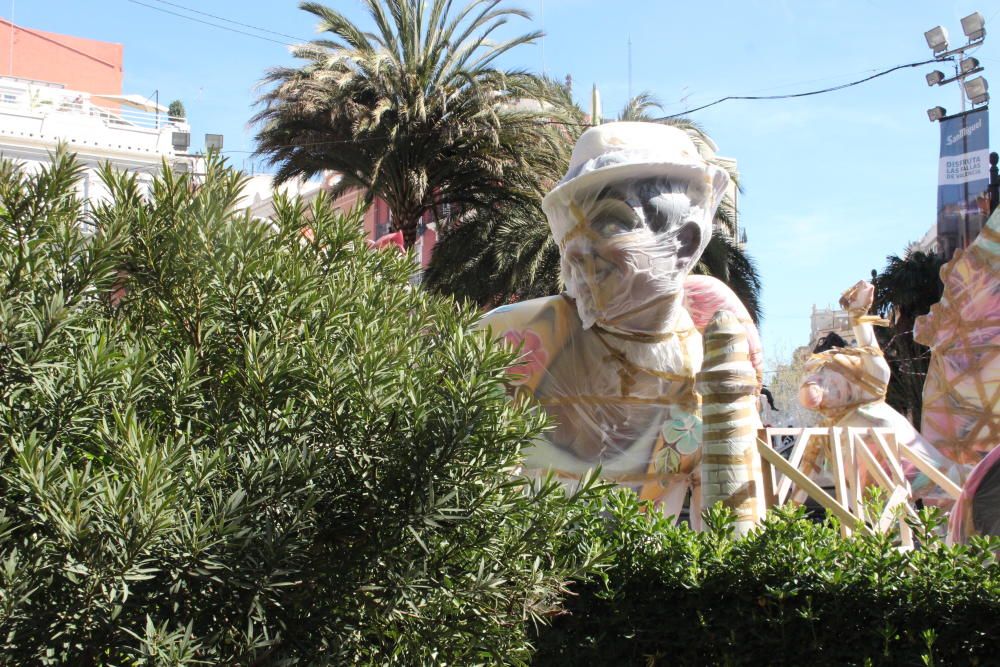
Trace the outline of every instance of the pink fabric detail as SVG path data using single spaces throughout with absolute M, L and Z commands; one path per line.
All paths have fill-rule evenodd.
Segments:
M 754 324 L 746 308 L 733 291 L 723 282 L 713 277 L 701 275 L 689 275 L 684 282 L 684 304 L 697 329 L 702 332 L 718 310 L 726 310 L 736 315 L 745 326 L 750 352 L 751 361 L 759 377 L 763 377 L 763 350 L 757 328 Z
M 402 232 L 398 231 L 396 232 L 384 235 L 375 241 L 375 247 L 381 249 L 391 246 L 396 246 L 401 251 L 405 251 L 405 245 Z
M 523 384 L 531 377 L 537 373 L 542 372 L 547 368 L 549 357 L 544 348 L 543 342 L 540 336 L 530 329 L 526 329 L 521 331 L 509 330 L 504 333 L 503 337 L 515 350 L 519 350 L 521 355 L 518 361 L 508 369 L 508 373 L 512 376 L 511 381 L 515 384 Z
M 947 535 L 949 543 L 963 543 L 971 531 L 971 503 L 977 491 L 982 480 L 995 465 L 1000 465 L 1000 446 L 992 450 L 976 465 L 963 487 L 961 495 L 954 505 L 950 515 Z M 965 526 L 967 521 L 970 525 Z

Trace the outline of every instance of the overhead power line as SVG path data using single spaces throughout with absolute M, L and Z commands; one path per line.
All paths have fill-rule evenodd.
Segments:
M 738 95 L 726 96 L 706 104 L 654 119 L 654 121 L 661 121 L 680 117 L 712 107 L 727 101 L 754 101 L 792 99 L 818 95 L 838 91 L 859 85 L 902 69 L 917 67 L 942 61 L 939 59 L 930 59 L 923 61 L 903 64 L 877 72 L 867 77 L 839 85 L 805 92 L 779 95 Z M 220 21 L 262 32 L 295 40 L 299 43 L 310 41 L 287 34 L 199 10 L 166 0 L 151 0 L 155 2 L 171 6 Z M 129 2 L 209 26 L 287 46 L 297 46 L 297 44 L 274 39 L 221 25 L 152 5 L 136 0 L 129 0 Z M 567 126 L 589 126 L 585 124 L 552 121 L 551 124 L 559 124 Z M 350 141 L 338 141 L 335 143 L 350 143 Z
M 148 4 L 139 0 L 128 0 L 129 2 L 168 14 L 213 27 L 235 33 L 287 46 L 293 47 L 298 45 L 292 43 L 278 40 L 230 27 L 208 21 L 190 16 L 164 8 Z
M 285 37 L 300 42 L 307 42 L 308 40 L 295 36 L 246 23 L 209 13 L 166 0 L 153 0 L 154 2 L 175 7 L 186 11 L 229 23 L 235 25 L 278 36 Z
M 937 59 L 903 64 L 883 70 L 864 78 L 836 86 L 810 91 L 780 95 L 758 96 L 726 96 L 707 104 L 685 110 L 681 112 L 654 119 L 654 121 L 661 121 L 681 117 L 732 100 L 760 101 L 765 100 L 795 99 L 833 92 L 856 86 L 903 69 L 916 67 L 941 61 Z M 283 145 L 275 148 L 307 148 L 320 146 L 345 145 L 363 142 L 380 141 L 386 137 L 361 137 L 354 139 L 339 139 Z M 555 121 L 537 121 L 525 120 L 524 124 L 536 124 L 540 123 L 570 127 L 590 127 L 590 124 Z M 254 153 L 257 151 L 237 150 L 227 150 L 222 153 Z
M 854 81 L 836 86 L 806 92 L 790 94 L 761 96 L 726 96 L 704 105 L 688 109 L 679 113 L 661 117 L 655 120 L 665 120 L 675 118 L 699 111 L 732 100 L 745 100 L 749 101 L 772 100 L 800 98 L 833 92 L 852 87 L 872 80 L 902 69 L 916 67 L 942 61 L 939 59 L 931 59 L 923 61 L 904 64 L 880 71 L 867 77 Z

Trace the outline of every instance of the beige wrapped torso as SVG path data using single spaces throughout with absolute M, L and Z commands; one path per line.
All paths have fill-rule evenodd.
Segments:
M 599 328 L 583 329 L 572 301 L 562 296 L 538 299 L 496 309 L 482 323 L 523 351 L 523 365 L 512 369 L 518 394 L 532 396 L 554 419 L 556 426 L 525 452 L 525 467 L 536 470 L 551 470 L 562 477 L 575 478 L 600 465 L 603 477 L 638 490 L 644 498 L 656 500 L 669 483 L 697 471 L 700 454 L 699 400 L 694 387 L 694 377 L 702 362 L 701 337 L 686 311 L 682 311 L 673 332 L 653 339 L 619 335 Z

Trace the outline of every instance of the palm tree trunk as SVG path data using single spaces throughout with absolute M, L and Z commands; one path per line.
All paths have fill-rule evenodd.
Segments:
M 404 246 L 407 250 L 413 247 L 416 241 L 417 231 L 420 217 L 409 219 L 398 224 L 398 228 L 403 233 Z

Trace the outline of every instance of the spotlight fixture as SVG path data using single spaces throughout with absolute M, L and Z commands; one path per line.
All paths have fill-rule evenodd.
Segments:
M 980 67 L 980 63 L 977 58 L 971 57 L 963 58 L 960 62 L 960 70 L 962 74 L 967 74 L 973 70 Z
M 989 101 L 988 88 L 988 83 L 984 77 L 979 76 L 965 81 L 963 85 L 967 98 L 974 104 L 980 104 Z
M 928 86 L 932 86 L 937 85 L 941 83 L 945 77 L 944 73 L 938 70 L 934 70 L 926 75 L 926 79 Z
M 939 121 L 946 116 L 946 108 L 939 106 L 937 106 L 927 110 L 928 119 L 932 122 Z
M 925 38 L 929 47 L 933 50 L 934 55 L 948 50 L 948 32 L 943 26 L 937 26 L 925 32 Z
M 985 35 L 984 20 L 982 16 L 979 12 L 975 12 L 961 19 L 963 31 L 970 41 L 976 41 L 984 38 Z

